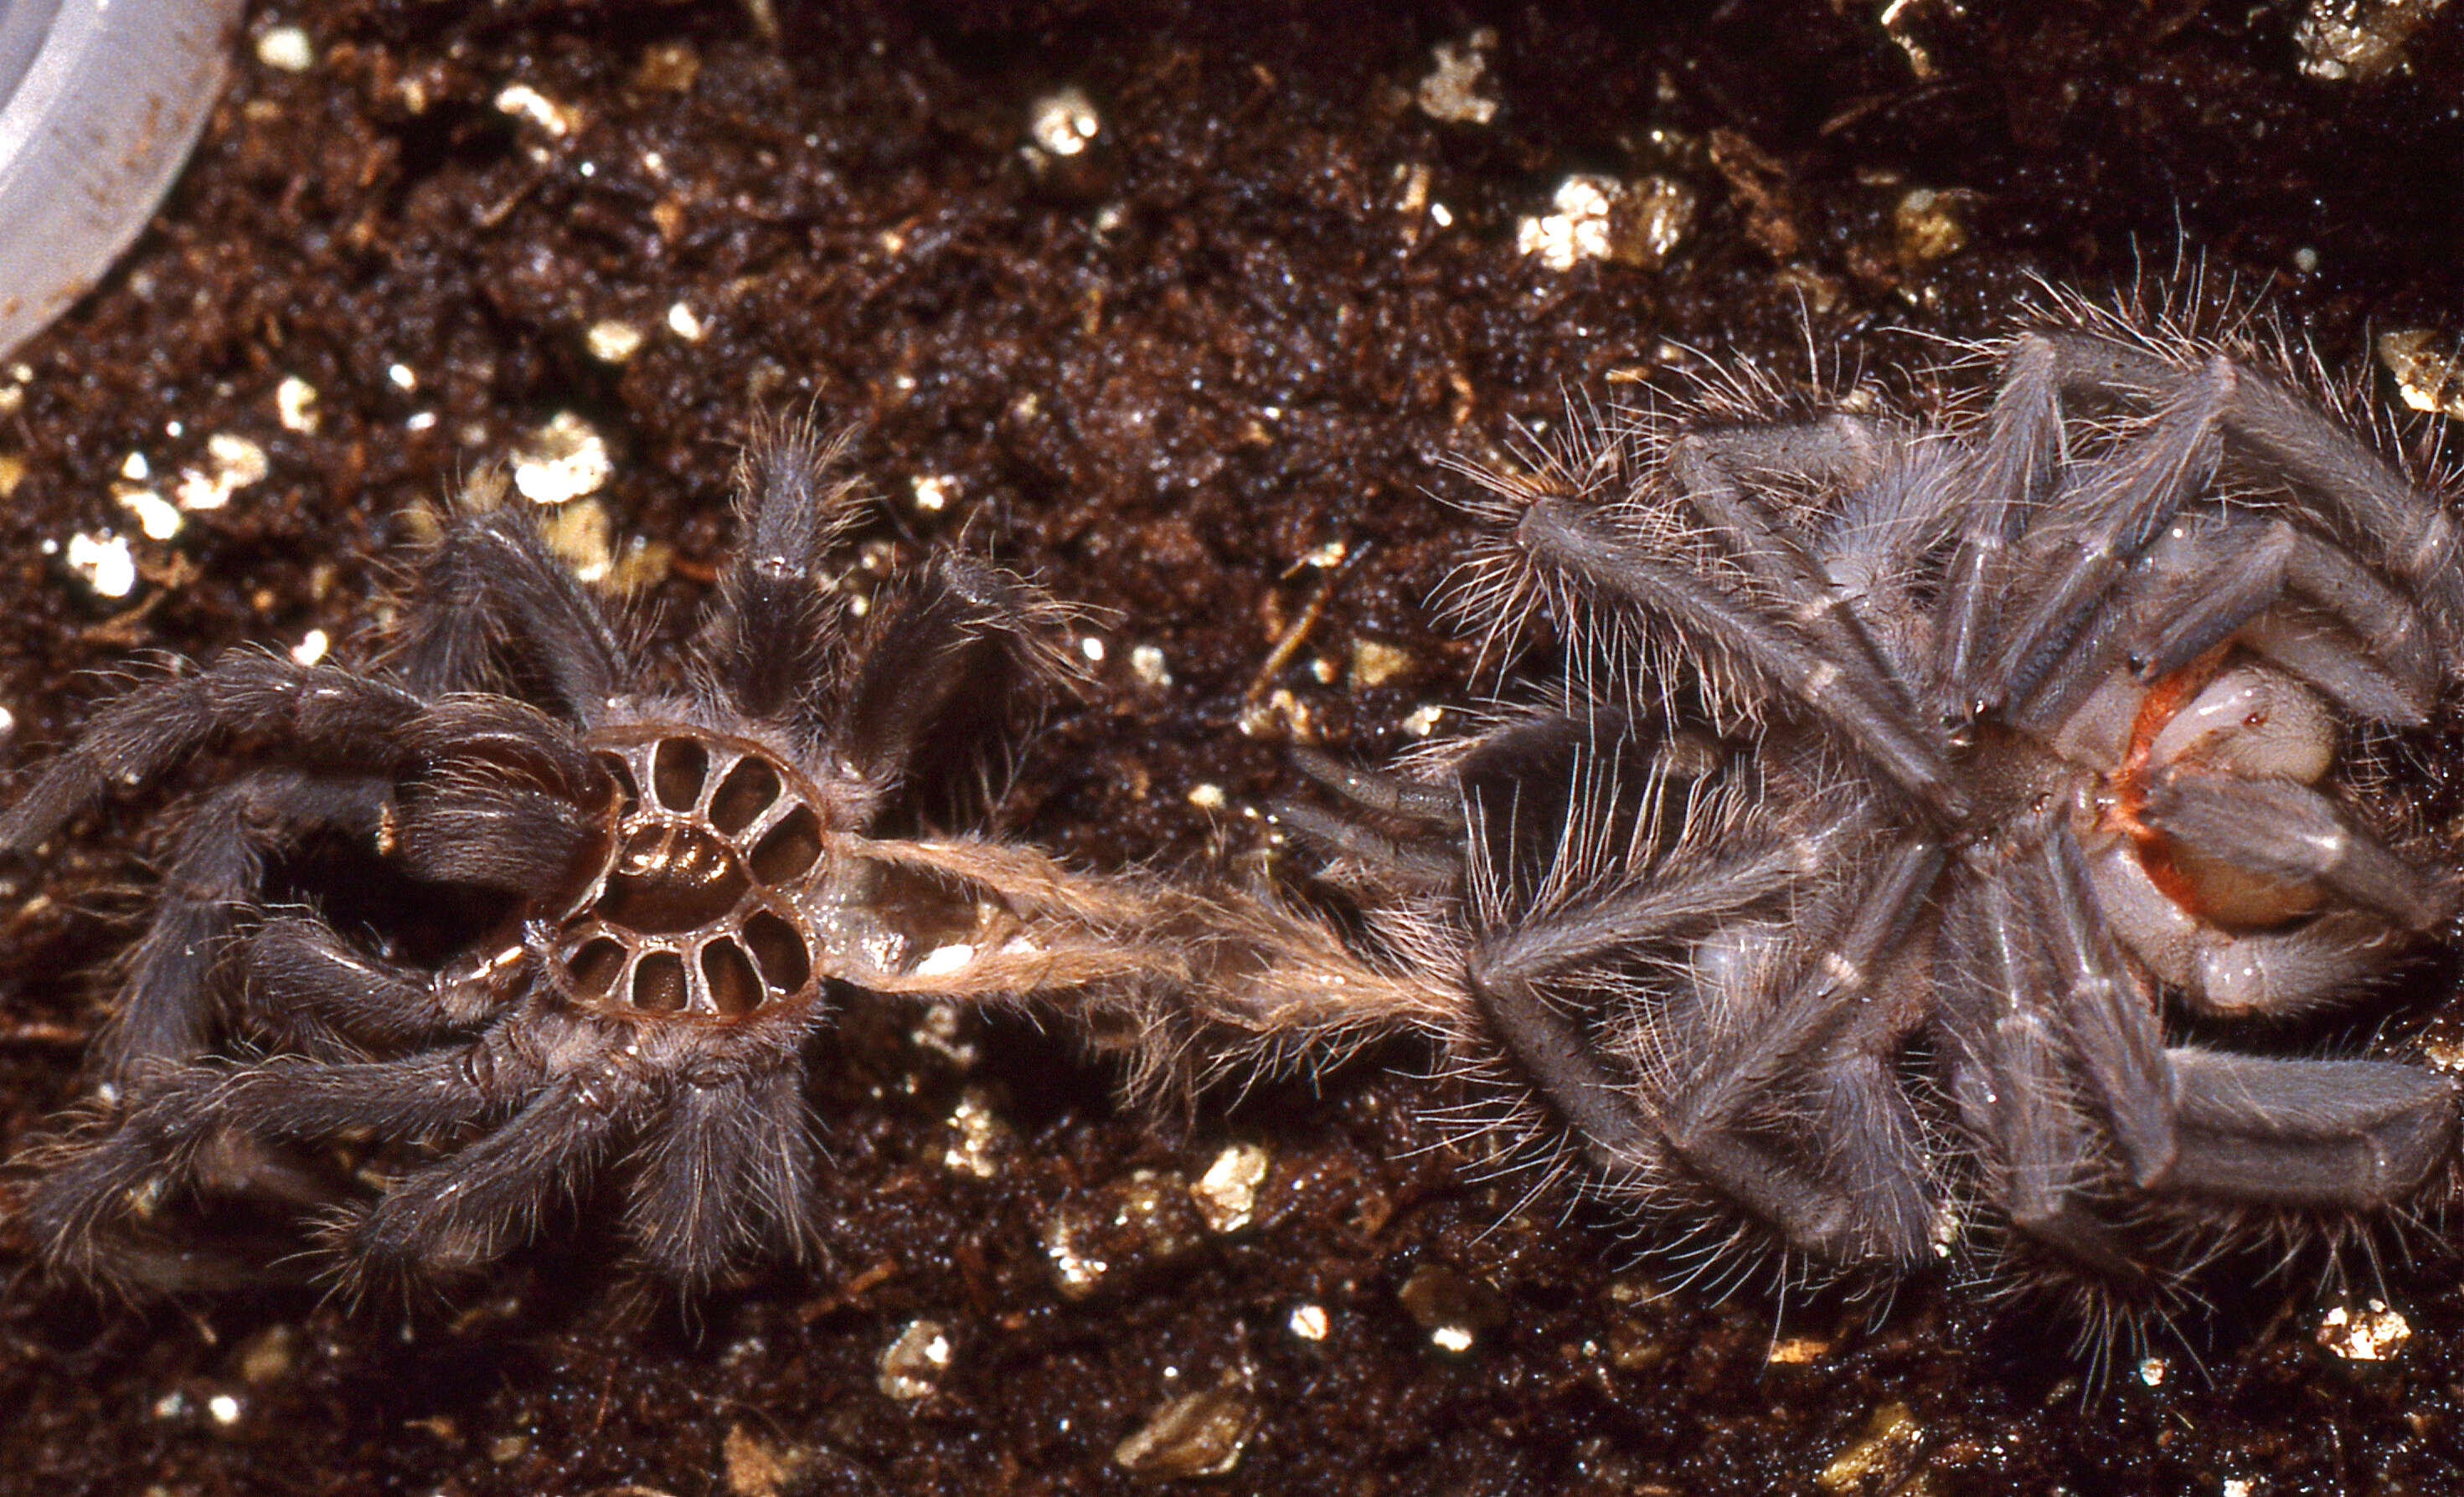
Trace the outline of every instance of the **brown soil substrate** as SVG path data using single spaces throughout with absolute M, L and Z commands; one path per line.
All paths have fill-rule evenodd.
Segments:
M 1010 810 L 1020 831 L 1094 864 L 1251 855 L 1292 732 L 1363 758 L 1393 751 L 1417 707 L 1474 700 L 1471 658 L 1429 603 L 1463 543 L 1437 460 L 1705 351 L 1781 371 L 1930 358 L 1928 336 L 1993 333 L 2038 278 L 2100 291 L 2192 250 L 2276 301 L 2342 370 L 2366 367 L 2372 331 L 2463 326 L 2464 24 L 2433 23 L 2378 77 L 2305 77 L 2295 4 L 1907 5 L 1790 3 L 1486 7 L 977 4 L 895 10 L 719 4 L 395 1 L 253 16 L 234 84 L 157 225 L 99 292 L 28 349 L 0 427 L 0 688 L 20 766 L 57 742 L 104 670 L 145 649 L 193 654 L 366 625 L 400 514 L 568 411 L 605 440 L 614 474 L 597 494 L 620 540 L 649 538 L 654 598 L 688 618 L 730 536 L 726 477 L 749 412 L 804 405 L 857 425 L 857 460 L 891 501 L 872 536 L 896 544 L 964 526 L 1065 597 L 1115 610 L 1097 683 L 1031 747 Z M 857 999 L 813 1087 L 829 1142 L 827 1259 L 680 1308 L 626 1283 L 588 1220 L 445 1307 L 341 1306 L 306 1292 L 238 1292 L 134 1312 L 14 1277 L 0 1303 L 0 1493 L 1094 1493 L 1151 1487 L 1246 1430 L 1221 1491 L 1361 1493 L 2451 1491 L 2464 1417 L 2464 1300 L 2432 1231 L 2378 1285 L 2412 1334 L 2376 1365 L 2322 1350 L 2317 1281 L 2218 1282 L 2192 1341 L 2088 1391 L 2061 1323 L 1940 1284 L 1910 1285 L 1889 1306 L 1678 1292 L 1603 1220 L 1465 1176 L 1415 1119 L 1408 1052 L 1159 1124 L 1110 1105 L 1107 1071 L 1020 1027 L 924 1036 L 914 1013 Z M 49 905 L 11 915 L 0 958 L 7 1148 L 71 1098 L 159 797 L 106 813 L 55 863 Z M 1551 268 L 1515 243 L 1570 171 L 1661 181 L 1694 207 L 1672 250 Z M 213 465 L 215 435 L 256 443 L 268 475 L 155 542 L 115 495 Z M 1233 1141 L 1269 1154 L 1254 1225 L 1213 1232 L 1180 1189 Z M 47 547 L 107 530 L 131 540 L 142 580 L 126 598 L 96 599 Z M 1435 119 L 1417 99 L 1441 45 L 1481 56 L 1488 120 Z M 1089 150 L 1040 163 L 1027 152 L 1039 105 L 1072 86 L 1100 121 Z M 884 1392 L 884 1353 L 919 1319 L 947 1337 L 919 1399 Z M 1280 674 L 1256 678 L 1329 573 L 1303 558 L 1336 541 L 1355 559 Z M 2422 744 L 2431 824 L 2453 813 L 2445 737 Z M 258 37 L 294 24 L 314 45 L 305 72 L 260 61 Z M 1069 1233 L 1107 1271 L 1066 1293 L 1049 1245 Z M 2444 968 L 2418 977 L 2407 1023 L 2443 1023 Z M 1186 1396 L 1184 1435 L 1121 1444 Z M 316 389 L 314 423 L 278 413 L 286 380 Z

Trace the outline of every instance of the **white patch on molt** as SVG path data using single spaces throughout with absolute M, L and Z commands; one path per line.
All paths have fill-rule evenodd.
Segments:
M 933 949 L 919 959 L 913 969 L 913 975 L 920 977 L 939 977 L 953 975 L 963 970 L 977 960 L 977 948 L 970 944 L 955 943 Z

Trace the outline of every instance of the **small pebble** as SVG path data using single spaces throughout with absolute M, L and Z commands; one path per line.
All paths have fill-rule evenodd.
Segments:
M 2374 347 L 2379 361 L 2391 375 L 2403 402 L 2413 410 L 2464 419 L 2464 344 L 2455 336 L 2427 329 L 2391 330 L 2378 335 Z
M 613 476 L 613 463 L 604 439 L 593 425 L 572 411 L 563 411 L 526 436 L 513 453 L 513 482 L 517 490 L 535 504 L 559 505 L 596 491 Z
M 936 1321 L 919 1318 L 907 1324 L 881 1356 L 877 1369 L 877 1384 L 885 1397 L 908 1402 L 924 1398 L 936 1390 L 940 1376 L 950 1368 L 954 1352 L 944 1327 Z
M 1210 1230 L 1220 1233 L 1234 1232 L 1252 1224 L 1258 1193 L 1268 1172 L 1269 1157 L 1265 1149 L 1250 1143 L 1239 1143 L 1221 1150 L 1191 1188 L 1192 1198 Z
M 1860 1432 L 1814 1478 L 1817 1486 L 1828 1492 L 1902 1491 L 1910 1489 L 1905 1484 L 1918 1458 L 1923 1430 L 1907 1404 L 1894 1400 L 1876 1409 Z
M 319 418 L 318 407 L 320 393 L 315 387 L 297 377 L 286 377 L 278 383 L 275 393 L 276 417 L 284 429 L 300 434 L 313 434 L 319 429 Z
M 607 364 L 621 364 L 630 359 L 643 344 L 645 336 L 639 329 L 622 319 L 605 318 L 591 324 L 584 336 L 585 349 L 593 358 Z
M 1442 1265 L 1424 1264 L 1415 1269 L 1397 1293 L 1406 1313 L 1440 1350 L 1457 1355 L 1471 1351 L 1481 1334 L 1504 1323 L 1507 1308 L 1493 1289 Z
M 1084 1300 L 1109 1280 L 1126 1272 L 1180 1259 L 1203 1246 L 1206 1225 L 1192 1202 L 1189 1182 L 1176 1173 L 1140 1169 L 1122 1180 L 1070 1195 L 1045 1218 L 1040 1235 L 1059 1291 L 1067 1298 Z
M 1081 88 L 1067 85 L 1035 101 L 1030 110 L 1028 135 L 1033 148 L 1053 157 L 1071 157 L 1086 151 L 1101 133 L 1104 121 L 1091 99 Z
M 2411 1329 L 2406 1317 L 2374 1298 L 2360 1312 L 2338 1306 L 2325 1313 L 2316 1334 L 2317 1343 L 2346 1362 L 2379 1362 L 2392 1358 L 2411 1336 Z
M 1501 105 L 1486 83 L 1487 54 L 1498 44 L 1498 33 L 1485 27 L 1475 30 L 1461 43 L 1440 41 L 1431 49 L 1432 70 L 1419 80 L 1414 97 L 1418 107 L 1431 118 L 1445 122 L 1486 125 L 1494 119 Z
M 1141 1428 L 1115 1446 L 1114 1461 L 1125 1469 L 1141 1476 L 1174 1478 L 1223 1476 L 1235 1469 L 1258 1421 L 1257 1410 L 1245 1388 L 1232 1385 L 1176 1398 L 1155 1409 Z
M 297 74 L 306 72 L 314 66 L 316 58 L 313 44 L 305 32 L 297 26 L 278 26 L 270 29 L 259 35 L 255 44 L 255 55 L 262 65 L 279 71 Z

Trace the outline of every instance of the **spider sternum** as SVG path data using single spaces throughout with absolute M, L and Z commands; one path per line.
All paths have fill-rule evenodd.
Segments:
M 598 901 L 602 916 L 614 923 L 649 934 L 677 934 L 720 921 L 737 909 L 753 888 L 753 879 L 733 848 L 701 827 L 664 822 L 635 828 L 618 848 Z
M 818 943 L 800 900 L 826 857 L 823 793 L 780 752 L 757 741 L 683 723 L 639 721 L 595 731 L 584 742 L 613 784 L 605 861 L 560 922 L 550 965 L 561 992 L 582 1007 L 630 1018 L 736 1020 L 817 1000 L 820 990 L 813 955 Z
M 2067 802 L 2074 815 L 2092 814 L 2091 775 L 2032 737 L 1998 723 L 1980 721 L 1968 729 L 1952 757 L 1952 765 L 1970 799 L 1970 814 L 1958 828 L 1955 841 L 1962 846 L 2003 846 Z

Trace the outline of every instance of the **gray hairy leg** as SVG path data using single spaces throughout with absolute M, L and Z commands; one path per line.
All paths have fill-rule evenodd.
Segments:
M 1914 696 L 1883 657 L 1846 595 L 1838 591 L 1818 560 L 1741 490 L 1732 474 L 1741 466 L 1798 466 L 1783 470 L 1815 478 L 1839 466 L 1869 474 L 1881 438 L 1852 418 L 1842 417 L 1808 425 L 1717 430 L 1681 435 L 1668 453 L 1669 467 L 1688 504 L 1727 540 L 1729 551 L 1780 605 L 1788 619 L 1842 670 L 1845 686 L 1864 698 L 1867 711 L 1901 718 L 1901 734 L 1921 737 Z
M 2455 521 L 2433 497 L 2415 488 L 2338 423 L 2264 373 L 2244 368 L 2221 415 L 2237 452 L 2294 490 L 2337 531 L 2364 538 L 2377 561 L 2430 604 L 2453 662 L 2459 659 L 2452 649 L 2464 626 L 2464 565 L 2459 565 L 2460 534 Z M 2176 363 L 2145 350 L 2084 335 L 2051 335 L 2064 389 L 2127 397 L 2157 405 L 2171 398 L 2190 374 Z
M 1527 510 L 1516 531 L 1516 541 L 1534 562 L 1659 618 L 1686 634 L 1708 658 L 1735 661 L 1768 687 L 1803 705 L 1815 720 L 1835 731 L 1915 799 L 1955 822 L 1967 810 L 1942 748 L 1931 733 L 1917 730 L 1898 712 L 1882 710 L 1847 681 L 1843 668 L 1788 624 L 1766 617 L 1749 603 L 1722 593 L 1695 575 L 1625 540 L 1563 500 L 1543 500 Z
M 640 1151 L 626 1220 L 644 1261 L 663 1277 L 687 1286 L 706 1284 L 748 1254 L 778 1252 L 802 1260 L 812 1255 L 817 1237 L 811 1188 L 820 1155 L 807 1116 L 803 1076 L 790 1052 L 768 1075 L 718 1085 L 683 1084 L 675 1088 Z
M 2176 767 L 2160 775 L 2148 793 L 2144 814 L 2147 823 L 2189 850 L 2246 871 L 2290 883 L 2314 883 L 2355 904 L 2382 913 L 2405 930 L 2427 931 L 2455 909 L 2455 892 L 2438 878 L 2415 868 L 2350 821 L 2335 803 L 2308 787 L 2282 780 L 2255 779 Z
M 2032 334 L 2013 340 L 1985 427 L 1959 483 L 1970 498 L 1958 509 L 1956 540 L 1944 584 L 1936 646 L 1937 669 L 1956 706 L 1968 713 L 1990 710 L 2003 704 L 2003 687 L 1984 671 L 1991 641 L 2001 630 L 1995 605 L 2010 560 L 2008 551 L 2049 492 L 2064 452 L 2057 355 L 2050 340 Z
M 441 1042 L 466 1033 L 495 1014 L 495 991 L 508 974 L 489 969 L 499 956 L 463 959 L 439 973 L 422 974 L 361 949 L 320 920 L 292 914 L 266 920 L 247 944 L 245 968 L 249 994 L 262 1027 L 320 1058 L 346 1061 Z
M 529 504 L 510 504 L 451 518 L 411 575 L 401 628 L 387 662 L 408 688 L 425 696 L 504 689 L 510 668 L 517 665 L 537 671 L 573 719 L 587 725 L 600 721 L 610 699 L 629 687 L 626 650 L 599 599 L 548 547 Z
M 2068 1052 L 2084 1073 L 2088 1091 L 2100 1103 L 2133 1179 L 2144 1187 L 2164 1177 L 2177 1157 L 2174 1082 L 2166 1062 L 2162 1032 L 2150 997 L 2132 975 L 2097 905 L 2083 857 L 2067 826 L 2054 826 L 2024 871 L 2035 920 L 2040 920 L 2050 966 L 2053 1024 Z
M 101 1072 L 122 1090 L 142 1089 L 149 1073 L 202 1057 L 211 1050 L 222 1002 L 216 973 L 243 935 L 234 917 L 261 898 L 266 859 L 319 829 L 331 828 L 361 838 L 373 835 L 386 791 L 385 782 L 369 778 L 319 776 L 292 770 L 265 769 L 206 797 L 186 820 L 162 883 L 153 918 L 134 949 L 117 1008 L 98 1046 Z
M 1907 1257 L 1918 1251 L 1906 1242 L 1907 1215 L 1889 1195 L 1881 1201 L 1859 1199 L 1813 1162 L 1789 1158 L 1759 1136 L 1765 1111 L 1813 1067 L 1823 1081 L 1855 1083 L 1847 1071 L 1822 1072 L 1840 1039 L 1871 1007 L 1886 1000 L 1875 983 L 1938 879 L 1947 855 L 1937 844 L 1913 840 L 1885 853 L 1870 875 L 1854 885 L 1831 941 L 1793 967 L 1771 1001 L 1729 1006 L 1735 1010 L 1705 1025 L 1706 1052 L 1674 1087 L 1662 1109 L 1661 1129 L 1666 1147 L 1699 1176 L 1766 1223 L 1800 1250 L 1833 1262 L 1856 1262 L 1872 1256 Z M 1845 1104 L 1871 1107 L 1852 1092 Z
M 1477 945 L 1467 976 L 1475 999 L 1512 1063 L 1527 1074 L 1597 1163 L 1612 1171 L 1633 1171 L 1657 1155 L 1657 1131 L 1634 1078 L 1605 1060 L 1584 1023 L 1552 1004 L 1542 985 L 1572 968 L 1647 942 L 1690 940 L 1785 891 L 1804 877 L 1805 850 L 1793 844 L 1779 844 L 1756 852 L 1730 856 L 1687 876 L 1621 891 L 1521 918 Z
M 2147 430 L 2098 464 L 2073 502 L 2074 511 L 2059 531 L 2047 532 L 2066 543 L 2059 553 L 2044 558 L 2051 572 L 1995 642 L 1992 674 L 2012 696 L 2024 695 L 2057 660 L 2086 617 L 2181 507 L 2208 488 L 2223 449 L 2218 425 L 2237 374 L 2232 365 L 2214 359 L 2158 412 Z
M 28 859 L 76 814 L 109 791 L 146 783 L 216 741 L 260 736 L 314 746 L 320 756 L 362 772 L 381 773 L 398 761 L 397 733 L 425 709 L 425 704 L 407 692 L 339 667 L 301 665 L 286 658 L 243 651 L 200 673 L 154 680 L 113 700 L 95 715 L 76 741 L 61 751 L 0 820 L 0 861 Z
M 2411 1196 L 2455 1151 L 2457 1080 L 2428 1068 L 2389 1062 L 2273 1059 L 2191 1049 L 2168 1052 L 2180 1088 L 2181 1154 L 2163 1189 L 2233 1204 L 2318 1209 L 2383 1210 Z
M 2362 720 L 2409 727 L 2425 722 L 2439 682 L 2433 643 L 2416 608 L 2343 553 L 2284 519 L 2240 514 L 2210 517 L 2160 541 L 2154 557 L 2166 580 L 2138 605 L 2129 656 L 2141 680 L 2151 681 L 2185 667 L 2215 646 L 2248 631 L 2244 643 L 2287 664 Z M 2267 628 L 2265 617 L 2289 601 L 2307 602 L 2311 616 L 2287 628 Z M 2350 641 L 2321 637 L 2320 622 L 2330 623 Z
M 2105 1155 L 2093 1121 L 2075 1107 L 2068 1048 L 2053 1017 L 2053 975 L 2035 928 L 2022 918 L 2007 879 L 1982 877 L 1963 881 L 1946 913 L 1938 947 L 1944 967 L 1948 1090 L 1982 1160 L 1987 1196 L 2009 1217 L 2013 1230 L 2048 1250 L 2115 1278 L 2137 1279 L 2143 1272 L 2120 1237 L 2096 1214 L 2092 1202 Z
M 649 1099 L 638 1082 L 605 1068 L 591 1068 L 531 1081 L 514 1099 L 520 1110 L 442 1160 L 390 1179 L 375 1202 L 341 1218 L 330 1232 L 351 1282 L 363 1287 L 373 1280 L 448 1276 L 490 1264 L 536 1234 L 543 1202 L 570 1201 L 649 1112 Z
M 23 1216 L 46 1261 L 90 1277 L 107 1261 L 113 1236 L 146 1198 L 191 1184 L 202 1151 L 225 1132 L 264 1140 L 301 1140 L 331 1137 L 376 1123 L 402 1137 L 432 1137 L 502 1115 L 500 1096 L 475 1083 L 469 1053 L 460 1048 L 398 1060 L 338 1064 L 289 1057 L 249 1065 L 190 1065 L 164 1074 L 141 1104 L 106 1131 L 81 1132 L 44 1149 L 43 1172 L 28 1194 Z

